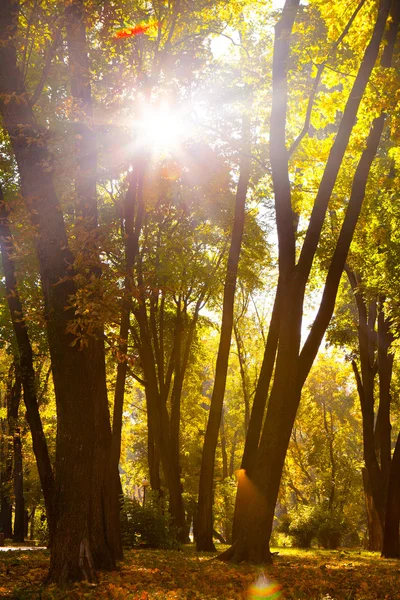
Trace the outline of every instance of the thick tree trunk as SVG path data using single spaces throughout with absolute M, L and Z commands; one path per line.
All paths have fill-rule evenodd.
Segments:
M 91 362 L 92 357 L 85 347 L 81 348 L 75 336 L 68 332 L 74 317 L 69 301 L 76 291 L 72 268 L 73 258 L 69 249 L 62 213 L 52 180 L 51 168 L 44 169 L 43 165 L 52 165 L 46 141 L 46 132 L 37 125 L 17 65 L 15 48 L 13 42 L 18 15 L 18 5 L 11 0 L 4 0 L 0 13 L 0 105 L 4 126 L 10 137 L 20 175 L 22 195 L 29 211 L 32 222 L 38 233 L 35 239 L 44 299 L 48 339 L 51 357 L 57 409 L 57 432 L 55 497 L 57 524 L 52 546 L 49 580 L 61 583 L 80 578 L 94 579 L 93 567 L 112 568 L 115 564 L 113 550 L 108 543 L 105 519 L 96 518 L 102 510 L 104 479 L 95 477 L 98 458 L 96 436 L 100 430 L 98 404 L 104 406 L 105 394 L 99 399 L 97 395 L 99 387 L 95 380 L 104 376 L 104 370 L 95 370 Z M 92 557 L 95 552 L 95 563 Z
M 383 538 L 383 533 L 381 521 L 375 507 L 373 498 L 367 469 L 363 468 L 362 472 L 363 478 L 364 495 L 365 499 L 368 534 L 368 550 L 380 552 L 382 550 Z
M 148 413 L 148 420 L 147 418 L 148 428 L 148 466 L 149 470 L 150 482 L 151 489 L 159 494 L 161 493 L 160 463 L 160 457 L 157 445 L 156 444 L 154 438 L 151 421 Z
M 304 290 L 300 279 L 295 276 L 284 287 L 282 313 L 286 318 L 280 322 L 279 344 L 273 384 L 262 435 L 251 480 L 257 491 L 247 511 L 247 515 L 239 526 L 239 537 L 231 552 L 226 553 L 222 558 L 231 558 L 235 561 L 248 560 L 255 563 L 268 562 L 270 558 L 268 546 L 271 533 L 275 506 L 286 453 L 300 398 L 302 386 L 311 367 L 333 312 L 337 290 L 344 265 L 361 206 L 370 167 L 377 148 L 384 122 L 380 122 L 378 127 L 374 121 L 367 147 L 361 158 L 354 180 L 353 187 L 348 209 L 331 263 L 320 307 L 308 338 L 299 356 Z M 261 529 L 262 536 L 258 533 Z
M 274 366 L 278 343 L 279 331 L 279 289 L 280 285 L 278 282 L 278 287 L 276 295 L 261 369 L 257 385 L 246 437 L 240 472 L 238 479 L 238 484 L 232 529 L 232 541 L 235 542 L 239 535 L 240 523 L 242 524 L 248 501 L 248 478 L 254 465 L 256 455 L 258 447 L 268 393 Z
M 246 197 L 250 174 L 251 161 L 249 157 L 250 139 L 250 119 L 244 115 L 242 130 L 242 144 L 245 155 L 241 160 L 240 172 L 236 195 L 235 212 L 224 290 L 220 340 L 216 365 L 215 378 L 209 414 L 203 449 L 199 486 L 196 547 L 200 551 L 215 551 L 213 540 L 213 518 L 212 513 L 215 454 L 218 438 L 225 390 L 233 324 L 234 303 L 237 275 L 244 225 Z
M 97 142 L 94 127 L 89 64 L 86 37 L 86 17 L 84 0 L 72 0 L 65 8 L 69 63 L 71 74 L 71 92 L 73 100 L 74 130 L 76 147 L 77 169 L 75 185 L 80 220 L 76 226 L 83 250 L 80 257 L 86 270 L 97 279 L 101 278 L 101 267 L 97 237 Z M 92 367 L 88 375 L 90 380 L 89 384 L 95 399 L 95 444 L 93 486 L 99 492 L 92 497 L 92 535 L 95 549 L 93 557 L 95 564 L 101 564 L 108 553 L 112 556 L 105 562 L 104 567 L 111 567 L 115 558 L 122 558 L 122 544 L 119 519 L 120 503 L 119 499 L 120 487 L 118 467 L 112 460 L 112 439 L 106 382 L 103 323 L 95 323 L 87 341 L 87 350 Z
M 237 524 L 238 531 L 236 541 L 233 547 L 233 560 L 239 562 L 244 560 L 259 564 L 270 562 L 269 541 L 282 471 L 293 424 L 300 399 L 300 389 L 297 382 L 297 359 L 300 342 L 301 320 L 301 306 L 293 307 L 292 300 L 296 293 L 288 288 L 282 308 L 286 318 L 281 326 L 279 346 L 275 370 L 274 382 L 268 404 L 266 418 L 255 462 L 252 470 L 241 476 L 246 478 L 243 487 L 246 491 L 247 510 L 240 515 L 241 519 Z

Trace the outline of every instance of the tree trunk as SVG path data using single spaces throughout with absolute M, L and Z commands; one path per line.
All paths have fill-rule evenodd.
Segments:
M 127 353 L 130 322 L 131 304 L 134 284 L 133 271 L 138 250 L 138 245 L 144 213 L 143 192 L 143 186 L 144 166 L 143 161 L 138 161 L 130 178 L 127 192 L 125 198 L 124 216 L 125 251 L 125 267 L 124 296 L 122 302 L 120 323 L 117 374 L 114 395 L 112 430 L 112 448 L 111 459 L 113 471 L 117 473 L 120 459 L 123 409 L 128 361 Z M 152 464 L 150 475 L 152 489 L 160 489 L 159 472 L 156 476 L 156 466 Z M 136 220 L 135 222 L 135 209 L 137 205 Z
M 35 539 L 35 532 L 36 534 L 35 526 L 35 521 L 36 507 L 35 505 L 32 509 L 30 517 L 30 531 L 29 538 L 31 541 Z
M 295 263 L 296 247 L 286 144 L 286 129 L 287 79 L 286 72 L 290 47 L 290 35 L 300 1 L 287 0 L 275 30 L 273 69 L 273 96 L 271 118 L 271 162 L 279 247 L 279 272 L 282 279 L 282 309 L 279 330 L 279 343 L 273 384 L 262 434 L 253 469 L 245 474 L 250 478 L 248 508 L 242 518 L 236 542 L 228 551 L 219 557 L 223 560 L 243 561 L 247 560 L 258 564 L 271 561 L 269 546 L 275 507 L 286 453 L 304 382 L 310 370 L 333 312 L 338 286 L 361 207 L 371 164 L 376 152 L 385 120 L 384 115 L 374 120 L 365 149 L 357 167 L 353 182 L 351 196 L 335 250 L 332 257 L 319 310 L 305 344 L 299 354 L 304 293 L 319 240 L 329 201 L 356 117 L 360 102 L 377 57 L 391 3 L 387 0 L 381 5 L 373 34 L 346 105 L 341 122 L 322 177 L 298 263 Z
M 14 433 L 13 441 L 14 457 L 14 472 L 13 476 L 14 480 L 14 494 L 15 502 L 14 529 L 13 538 L 15 542 L 24 542 L 25 532 L 25 505 L 23 483 L 23 470 L 22 447 L 19 427 L 16 427 Z
M 23 487 L 23 467 L 22 448 L 19 423 L 19 411 L 21 396 L 21 381 L 19 367 L 14 360 L 13 367 L 15 378 L 14 383 L 9 387 L 7 395 L 7 413 L 9 434 L 13 441 L 13 484 L 15 508 L 13 539 L 17 542 L 24 542 L 25 518 L 25 507 Z
M 250 417 L 250 402 L 248 384 L 246 370 L 245 358 L 243 354 L 243 347 L 242 342 L 237 323 L 234 323 L 234 332 L 238 356 L 240 371 L 244 404 L 245 411 L 244 412 L 244 431 L 246 435 L 248 429 Z
M 91 364 L 92 356 L 86 347 L 82 347 L 72 331 L 74 311 L 69 302 L 76 292 L 72 266 L 74 261 L 69 248 L 63 217 L 53 183 L 51 169 L 42 166 L 52 164 L 46 140 L 46 133 L 36 122 L 17 66 L 16 51 L 13 41 L 18 17 L 18 5 L 11 0 L 4 0 L 0 14 L 0 105 L 4 126 L 10 138 L 20 175 L 22 195 L 37 233 L 35 238 L 45 309 L 45 314 L 57 408 L 57 427 L 55 499 L 57 524 L 52 545 L 49 580 L 60 583 L 83 578 L 94 580 L 94 568 L 112 568 L 116 565 L 113 550 L 107 539 L 107 523 L 97 518 L 103 511 L 103 491 L 105 484 L 103 477 L 95 477 L 98 456 L 96 436 L 100 431 L 98 405 L 104 406 L 105 394 L 98 398 L 99 385 L 105 385 L 103 369 L 95 370 L 99 363 Z
M 271 379 L 275 362 L 279 333 L 279 288 L 281 284 L 278 281 L 278 288 L 276 294 L 262 365 L 257 385 L 245 441 L 245 445 L 241 464 L 241 468 L 239 476 L 232 529 L 232 541 L 235 542 L 239 535 L 240 523 L 242 523 L 247 506 L 248 500 L 248 478 L 245 471 L 250 473 L 255 461 L 269 389 Z
M 380 302 L 380 312 L 378 318 L 378 327 L 377 336 L 378 344 L 377 361 L 379 381 L 379 406 L 376 426 L 379 437 L 380 459 L 381 475 L 384 501 L 386 503 L 391 467 L 391 426 L 390 417 L 391 395 L 390 390 L 392 378 L 394 355 L 390 351 L 390 346 L 393 341 L 393 336 L 390 330 L 390 320 L 385 318 L 383 302 Z
M 229 476 L 228 461 L 228 457 L 226 443 L 225 427 L 224 418 L 224 408 L 221 415 L 220 436 L 220 442 L 222 458 L 222 480 L 225 481 Z M 224 541 L 221 541 L 215 534 L 215 530 L 213 535 L 222 543 L 231 543 L 232 539 L 232 524 L 230 519 L 226 516 L 223 522 Z M 230 504 L 229 501 L 229 496 L 225 491 L 224 496 L 224 504 L 225 514 L 227 516 Z
M 153 433 L 152 428 L 151 420 L 149 417 L 149 413 L 147 412 L 148 420 L 147 418 L 148 428 L 148 463 L 151 489 L 161 495 L 160 463 L 160 457 L 158 448 L 155 442 Z
M 85 7 L 84 0 L 72 0 L 66 7 L 67 34 L 69 65 L 71 73 L 71 92 L 73 100 L 74 129 L 77 164 L 77 171 L 75 186 L 80 219 L 76 226 L 83 250 L 80 257 L 86 270 L 97 279 L 101 278 L 101 265 L 98 252 L 97 229 L 97 142 L 94 127 L 89 64 L 86 38 Z M 92 498 L 92 534 L 94 545 L 94 562 L 100 564 L 107 553 L 111 553 L 110 567 L 116 558 L 122 558 L 122 543 L 120 529 L 120 505 L 119 501 L 120 485 L 118 466 L 112 459 L 112 439 L 106 382 L 103 322 L 95 323 L 87 341 L 87 350 L 92 367 L 89 374 L 89 385 L 94 396 L 95 436 L 93 486 L 99 492 Z
M 242 144 L 245 155 L 241 160 L 240 172 L 236 195 L 235 212 L 224 290 L 221 330 L 213 391 L 203 449 L 199 486 L 196 547 L 198 551 L 215 551 L 213 540 L 213 518 L 212 513 L 215 453 L 218 438 L 224 398 L 233 324 L 234 303 L 237 275 L 244 225 L 247 190 L 250 176 L 251 161 L 249 157 L 250 139 L 250 121 L 247 116 L 243 116 L 242 137 Z
M 5 418 L 0 418 L 1 427 L 0 450 L 0 532 L 8 539 L 12 538 L 12 490 L 13 468 L 11 445 L 9 442 L 9 431 L 8 420 Z M 7 380 L 7 390 L 4 401 L 1 398 L 1 408 L 7 409 L 7 401 L 11 391 L 14 367 L 14 365 L 11 366 Z
M 146 307 L 142 302 L 135 313 L 140 328 L 141 344 L 141 356 L 146 385 L 146 397 L 148 416 L 148 423 L 151 422 L 150 429 L 158 449 L 165 479 L 169 494 L 169 510 L 173 521 L 178 530 L 178 539 L 184 544 L 187 538 L 185 514 L 180 477 L 180 467 L 176 460 L 176 456 L 172 449 L 170 429 L 170 421 L 165 400 L 161 395 L 159 389 L 156 368 L 151 342 L 148 335 L 146 326 L 147 322 Z
M 363 468 L 362 472 L 367 519 L 368 537 L 368 550 L 380 552 L 382 550 L 383 538 L 383 534 L 382 527 L 379 516 L 376 510 L 372 495 L 367 468 Z
M 10 501 L 8 486 L 5 485 L 5 482 L 2 477 L 1 483 L 0 498 L 0 533 L 4 533 L 5 540 L 12 538 L 12 505 Z M 4 477 L 4 470 L 2 474 Z
M 238 438 L 238 432 L 239 431 L 235 430 L 231 446 L 229 465 L 228 474 L 229 476 L 233 476 L 235 472 L 235 457 L 236 449 Z
M 221 414 L 220 433 L 220 440 L 222 459 L 222 477 L 224 481 L 228 476 L 228 459 L 226 445 L 225 427 L 224 418 L 224 409 Z
M 370 303 L 368 309 L 359 289 L 360 282 L 357 277 L 347 266 L 346 271 L 356 299 L 358 314 L 358 337 L 361 371 L 359 371 L 357 364 L 353 359 L 352 363 L 353 371 L 355 376 L 362 414 L 363 436 L 363 446 L 365 466 L 368 471 L 368 478 L 369 486 L 380 521 L 382 529 L 384 522 L 384 501 L 382 476 L 377 455 L 377 441 L 379 450 L 379 444 L 380 438 L 375 436 L 374 393 L 374 383 L 376 370 L 375 359 L 376 337 L 375 329 L 376 315 L 376 303 Z
M 400 541 L 399 537 L 400 517 L 400 433 L 399 435 L 396 444 L 392 460 L 388 489 L 387 500 L 386 515 L 383 542 L 382 556 L 386 558 L 400 558 Z
M 172 390 L 171 401 L 170 421 L 171 439 L 172 448 L 171 449 L 175 464 L 180 465 L 180 432 L 181 410 L 181 400 L 183 383 L 182 368 L 182 340 L 184 327 L 182 311 L 180 306 L 181 302 L 179 297 L 176 311 L 176 315 L 174 343 L 174 381 Z
M 15 272 L 15 268 L 12 258 L 14 251 L 13 240 L 8 221 L 8 214 L 4 202 L 1 186 L 0 187 L 0 243 L 4 275 L 6 282 L 6 295 L 18 347 L 19 357 L 19 367 L 24 393 L 24 401 L 26 409 L 26 416 L 31 432 L 33 448 L 45 503 L 49 532 L 49 541 L 50 545 L 55 528 L 54 485 L 54 478 L 46 441 L 39 411 L 36 389 L 35 371 L 33 364 L 33 353 L 25 320 L 23 308 L 19 296 Z

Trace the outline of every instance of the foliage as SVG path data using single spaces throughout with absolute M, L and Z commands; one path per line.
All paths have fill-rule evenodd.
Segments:
M 227 542 L 230 541 L 231 529 L 234 513 L 235 503 L 237 484 L 235 476 L 231 476 L 217 483 L 215 487 L 215 495 L 213 509 L 213 515 L 215 524 L 214 528 L 219 532 L 222 532 L 223 537 Z
M 339 509 L 335 510 L 331 510 L 326 506 L 319 506 L 315 511 L 314 517 L 317 530 L 316 536 L 319 545 L 326 549 L 335 549 L 339 547 L 344 534 L 348 528 L 348 524 L 344 518 L 342 513 Z
M 297 511 L 295 515 L 291 520 L 288 530 L 289 535 L 293 538 L 294 546 L 301 548 L 310 548 L 313 540 L 317 533 L 317 525 L 313 507 L 307 506 L 302 506 Z
M 125 546 L 130 548 L 142 546 L 146 546 L 150 548 L 154 548 L 171 549 L 176 548 L 180 545 L 176 542 L 176 532 L 172 524 L 164 502 L 158 498 L 153 494 L 147 494 L 144 504 L 140 504 L 138 500 L 125 497 L 123 503 L 123 507 L 121 517 L 121 526 L 123 542 Z
M 328 549 L 337 549 L 340 545 L 345 533 L 349 531 L 349 524 L 344 517 L 343 512 L 338 508 L 331 510 L 328 505 L 315 505 L 317 506 L 302 505 L 290 514 L 285 513 L 280 517 L 278 525 L 276 529 L 277 533 L 274 539 L 282 541 L 286 538 L 278 535 L 290 536 L 293 546 L 300 548 L 310 548 L 315 540 L 319 546 Z

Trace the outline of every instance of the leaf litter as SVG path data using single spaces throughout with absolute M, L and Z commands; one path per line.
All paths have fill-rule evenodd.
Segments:
M 382 560 L 377 553 L 354 551 L 336 551 L 281 549 L 272 566 L 261 569 L 248 564 L 230 565 L 213 559 L 216 555 L 195 552 L 193 546 L 187 546 L 182 551 L 141 549 L 126 551 L 124 560 L 120 562 L 116 571 L 99 573 L 99 580 L 96 585 L 80 582 L 63 589 L 53 585 L 45 587 L 44 583 L 49 565 L 49 551 L 2 553 L 0 565 L 0 598 L 11 598 L 15 600 L 103 599 L 114 600 L 242 600 L 249 598 L 248 590 L 261 574 L 281 585 L 280 600 L 400 600 L 400 560 Z

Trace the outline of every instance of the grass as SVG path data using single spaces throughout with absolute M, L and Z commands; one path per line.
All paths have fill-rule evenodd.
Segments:
M 98 585 L 79 583 L 61 591 L 54 586 L 44 588 L 43 583 L 49 563 L 49 551 L 1 553 L 0 562 L 0 598 L 12 598 L 16 600 L 102 599 L 129 600 L 171 600 L 175 599 L 232 600 L 248 598 L 247 590 L 253 581 L 263 572 L 271 579 L 280 583 L 282 587 L 281 600 L 400 600 L 400 561 L 381 559 L 378 554 L 363 551 L 345 550 L 336 551 L 281 549 L 272 566 L 264 569 L 248 565 L 229 565 L 210 559 L 213 555 L 196 553 L 192 546 L 186 546 L 183 551 L 141 550 L 128 551 L 117 571 L 99 573 Z M 259 600 L 269 596 L 257 596 Z

